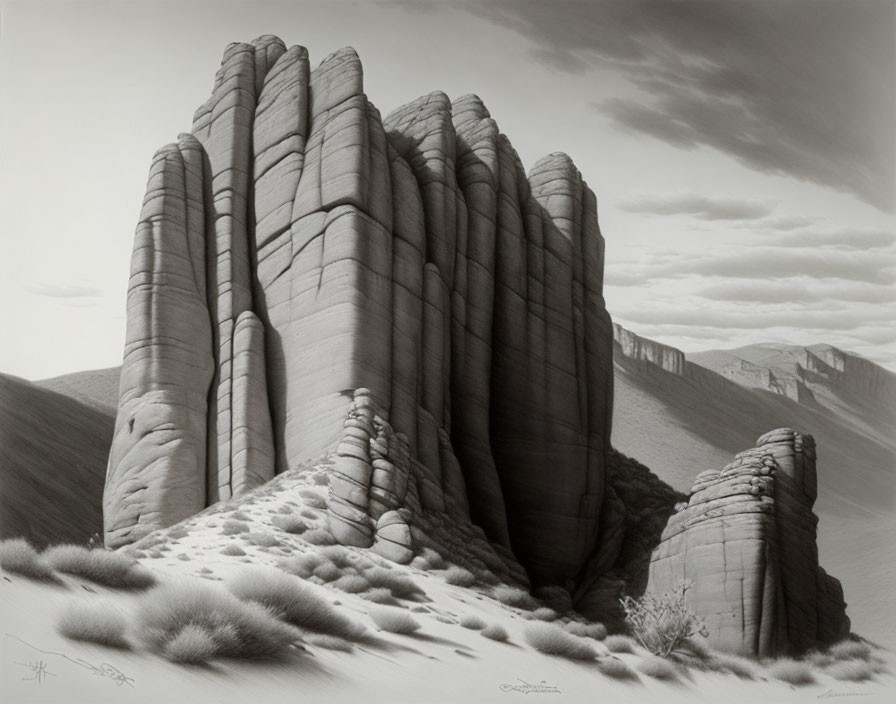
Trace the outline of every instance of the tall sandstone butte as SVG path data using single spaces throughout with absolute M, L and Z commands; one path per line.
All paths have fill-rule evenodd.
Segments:
M 827 645 L 850 634 L 841 585 L 819 566 L 816 545 L 817 516 L 811 511 L 816 498 L 816 460 L 814 439 L 784 427 L 761 436 L 755 448 L 740 453 L 724 469 L 704 471 L 697 477 L 687 505 L 671 517 L 651 558 L 647 590 L 663 593 L 686 580 L 694 584 L 688 595 L 691 606 L 706 622 L 710 643 L 719 648 L 754 656 L 769 657 Z
M 400 553 L 408 533 L 406 504 L 478 525 L 503 554 L 512 550 L 535 582 L 571 585 L 600 551 L 602 530 L 619 530 L 601 520 L 612 407 L 612 326 L 602 298 L 604 243 L 598 226 L 595 197 L 567 155 L 553 154 L 539 161 L 527 176 L 514 149 L 475 95 L 452 100 L 433 92 L 383 117 L 364 93 L 361 63 L 353 49 L 338 50 L 312 71 L 306 50 L 267 36 L 228 46 L 210 98 L 196 113 L 192 133 L 156 154 L 135 244 L 128 298 L 128 325 L 117 421 L 104 496 L 106 544 L 121 546 L 326 453 L 334 455 L 329 504 L 332 531 L 340 541 Z

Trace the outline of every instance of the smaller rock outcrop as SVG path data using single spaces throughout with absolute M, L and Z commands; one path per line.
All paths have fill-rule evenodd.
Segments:
M 801 652 L 833 642 L 848 635 L 850 626 L 840 584 L 819 567 L 816 543 L 817 516 L 811 511 L 816 497 L 815 443 L 812 437 L 784 428 L 762 435 L 755 448 L 740 453 L 722 471 L 708 470 L 697 476 L 687 506 L 671 517 L 651 558 L 647 591 L 666 592 L 685 580 L 693 583 L 688 603 L 706 623 L 710 644 L 720 649 L 753 656 L 767 657 Z
M 686 362 L 684 353 L 675 348 L 638 335 L 615 323 L 613 327 L 615 344 L 618 353 L 632 359 L 651 363 L 669 372 L 680 376 L 684 374 Z

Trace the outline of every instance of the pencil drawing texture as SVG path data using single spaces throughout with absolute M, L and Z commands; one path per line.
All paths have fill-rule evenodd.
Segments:
M 328 455 L 327 527 L 338 544 L 368 548 L 402 564 L 451 525 L 479 543 L 502 578 L 568 590 L 579 609 L 592 618 L 617 622 L 624 581 L 608 579 L 620 569 L 626 507 L 607 478 L 613 396 L 613 329 L 602 298 L 604 242 L 599 229 L 595 196 L 566 154 L 545 156 L 526 175 L 514 150 L 476 96 L 427 95 L 382 118 L 364 93 L 361 62 L 352 49 L 337 51 L 311 71 L 306 49 L 266 36 L 227 47 L 210 99 L 196 113 L 192 132 L 155 154 L 136 238 L 128 297 L 128 326 L 118 412 L 104 495 L 106 545 L 126 546 L 303 464 Z M 815 541 L 815 459 L 813 438 L 782 429 L 765 436 L 721 472 L 698 477 L 687 509 L 673 515 L 651 560 L 647 590 L 663 592 L 688 579 L 697 584 L 690 601 L 707 622 L 711 645 L 739 653 L 768 656 L 820 647 L 849 635 L 840 584 L 819 569 Z M 681 371 L 684 356 L 662 355 L 658 361 L 667 371 Z M 630 350 L 636 341 L 617 327 L 617 335 Z

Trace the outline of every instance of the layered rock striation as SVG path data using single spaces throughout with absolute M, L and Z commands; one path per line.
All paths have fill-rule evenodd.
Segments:
M 811 510 L 816 498 L 815 444 L 812 437 L 781 428 L 760 437 L 755 448 L 740 453 L 721 471 L 709 470 L 698 475 L 686 506 L 671 516 L 651 557 L 647 590 L 664 593 L 685 580 L 693 583 L 688 603 L 705 620 L 711 645 L 721 649 L 759 657 L 775 656 L 827 645 L 848 635 L 850 623 L 846 615 L 841 584 L 819 567 L 816 540 L 817 517 Z
M 210 99 L 196 113 L 191 134 L 156 154 L 136 240 L 128 296 L 128 325 L 118 413 L 104 500 L 107 545 L 120 546 L 328 452 L 336 454 L 330 493 L 331 527 L 339 539 L 354 545 L 402 544 L 402 508 L 419 501 L 421 511 L 440 512 L 481 526 L 489 540 L 516 554 L 536 582 L 573 582 L 601 545 L 612 401 L 612 327 L 602 298 L 603 245 L 594 196 L 567 155 L 551 154 L 525 173 L 516 153 L 478 98 L 431 93 L 383 117 L 364 93 L 361 62 L 351 48 L 335 52 L 312 71 L 306 50 L 269 36 L 227 47 Z

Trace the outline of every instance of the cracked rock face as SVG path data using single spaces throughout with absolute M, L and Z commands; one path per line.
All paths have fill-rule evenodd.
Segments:
M 208 100 L 198 109 L 191 134 L 156 154 L 135 244 L 117 429 L 110 458 L 104 504 L 107 545 L 120 546 L 328 452 L 335 453 L 329 507 L 334 534 L 345 543 L 370 546 L 405 560 L 418 515 L 436 512 L 479 525 L 491 542 L 515 553 L 536 583 L 573 581 L 600 545 L 602 531 L 619 532 L 602 515 L 612 402 L 612 329 L 602 296 L 604 244 L 597 222 L 596 199 L 567 155 L 552 153 L 526 174 L 512 146 L 476 95 L 454 99 L 434 92 L 382 116 L 364 93 L 362 65 L 353 49 L 339 50 L 312 69 L 305 49 L 268 36 L 228 46 Z
M 812 437 L 781 428 L 759 438 L 756 447 L 741 453 L 721 471 L 708 470 L 697 477 L 687 505 L 671 517 L 651 558 L 647 591 L 662 593 L 687 580 L 694 584 L 687 598 L 692 609 L 706 621 L 710 644 L 720 649 L 760 657 L 797 653 L 832 643 L 850 634 L 840 583 L 820 569 L 815 539 L 817 518 L 811 510 L 816 497 L 815 444 Z

